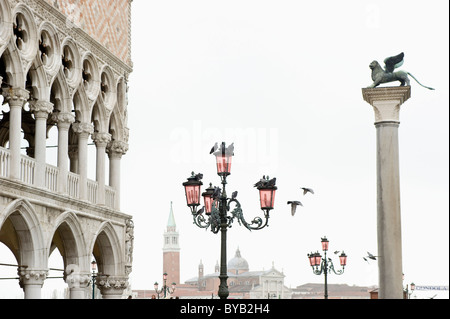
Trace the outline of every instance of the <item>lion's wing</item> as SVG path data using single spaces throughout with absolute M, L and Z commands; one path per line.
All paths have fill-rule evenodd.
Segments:
M 384 60 L 385 66 L 385 71 L 391 73 L 395 70 L 393 69 L 400 67 L 403 63 L 404 54 L 403 52 L 395 56 L 388 57 Z

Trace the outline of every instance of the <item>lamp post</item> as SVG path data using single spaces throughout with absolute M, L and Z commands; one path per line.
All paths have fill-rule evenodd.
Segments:
M 409 284 L 406 284 L 406 288 L 404 290 L 404 299 L 406 296 L 406 299 L 410 299 L 410 297 L 414 291 L 415 289 L 415 284 L 413 282 L 408 285 Z M 402 275 L 402 281 L 404 281 L 404 279 L 405 275 L 403 273 Z
M 97 268 L 97 264 L 95 260 L 92 260 L 91 264 L 92 274 L 92 299 L 95 299 L 95 281 Z
M 172 283 L 172 287 L 170 288 L 168 287 L 166 283 L 167 281 L 167 275 L 169 275 L 165 272 L 163 275 L 163 285 L 161 289 L 162 290 L 158 290 L 158 286 L 159 286 L 158 282 L 155 282 L 154 285 L 155 292 L 156 292 L 158 296 L 158 300 L 160 298 L 160 294 L 163 293 L 164 298 L 166 298 L 168 292 L 168 294 L 170 294 L 174 293 L 176 283 Z
M 324 290 L 324 299 L 328 299 L 328 295 L 327 278 L 328 274 L 332 271 L 337 275 L 342 275 L 344 272 L 344 268 L 346 265 L 347 257 L 343 251 L 339 257 L 341 266 L 342 266 L 342 270 L 335 271 L 333 263 L 331 258 L 327 258 L 327 253 L 329 245 L 329 240 L 325 237 L 321 238 L 322 248 L 324 252 L 324 256 L 323 260 L 319 252 L 307 254 L 314 274 L 319 275 L 324 274 L 325 279 Z
M 203 175 L 193 173 L 184 183 L 187 205 L 191 210 L 194 222 L 194 224 L 201 228 L 210 228 L 213 233 L 221 232 L 221 254 L 220 273 L 219 277 L 220 281 L 218 293 L 220 299 L 227 299 L 229 293 L 227 283 L 227 261 L 226 252 L 227 230 L 232 224 L 235 219 L 242 225 L 250 230 L 260 230 L 268 225 L 269 213 L 272 208 L 273 210 L 275 194 L 277 187 L 275 186 L 276 178 L 270 179 L 264 176 L 254 185 L 259 190 L 260 196 L 260 204 L 264 214 L 264 220 L 260 217 L 255 217 L 251 222 L 247 222 L 244 218 L 240 203 L 236 198 L 238 192 L 233 192 L 231 197 L 228 197 L 226 192 L 227 176 L 230 175 L 232 157 L 234 154 L 234 148 L 233 144 L 227 147 L 223 141 L 220 147 L 216 144 L 210 152 L 216 157 L 217 174 L 221 177 L 222 188 L 210 185 L 205 192 L 201 193 L 201 188 Z M 197 211 L 197 207 L 200 206 L 200 194 L 204 199 L 204 206 Z M 231 211 L 231 205 L 235 208 Z

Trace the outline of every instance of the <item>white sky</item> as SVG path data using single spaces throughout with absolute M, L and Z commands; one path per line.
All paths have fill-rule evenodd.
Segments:
M 412 281 L 418 285 L 448 285 L 449 200 L 449 163 L 448 24 L 448 1 L 237 1 L 177 1 L 173 0 L 153 1 L 135 0 L 132 4 L 132 52 L 134 71 L 130 77 L 129 106 L 130 150 L 122 159 L 122 210 L 134 216 L 135 226 L 134 264 L 131 280 L 134 289 L 151 289 L 154 281 L 161 281 L 163 236 L 172 200 L 181 246 L 181 282 L 197 275 L 197 266 L 202 258 L 206 273 L 213 272 L 216 261 L 220 259 L 220 236 L 195 226 L 186 203 L 182 184 L 192 171 L 204 173 L 204 189 L 210 182 L 219 186 L 214 157 L 208 153 L 214 142 L 235 143 L 235 155 L 227 186 L 228 194 L 237 189 L 247 220 L 262 216 L 254 183 L 264 174 L 277 178 L 278 189 L 268 228 L 251 232 L 236 223 L 228 232 L 228 259 L 232 258 L 238 245 L 251 270 L 268 269 L 274 260 L 276 269 L 284 270 L 286 284 L 293 287 L 310 282 L 323 282 L 323 277 L 312 274 L 306 254 L 320 249 L 320 238 L 326 235 L 330 241 L 330 250 L 344 250 L 349 257 L 345 273 L 341 276 L 331 275 L 328 282 L 367 285 L 378 285 L 377 264 L 363 261 L 366 251 L 377 253 L 376 214 L 376 132 L 372 107 L 362 99 L 361 89 L 371 84 L 369 62 L 405 52 L 405 62 L 400 69 L 409 71 L 423 84 L 437 89 L 431 92 L 411 80 L 412 96 L 401 108 L 399 133 L 403 261 L 405 284 Z M 303 203 L 293 218 L 286 201 L 297 199 Z M 303 185 L 315 189 L 313 196 L 303 196 L 299 190 Z
M 194 226 L 182 184 L 192 171 L 203 173 L 204 190 L 210 182 L 219 186 L 214 157 L 208 153 L 214 142 L 235 143 L 235 155 L 227 187 L 228 194 L 236 189 L 247 221 L 262 215 L 254 183 L 264 175 L 277 178 L 278 189 L 268 228 L 251 232 L 236 223 L 228 232 L 228 259 L 232 258 L 238 245 L 251 270 L 269 269 L 274 261 L 276 268 L 284 271 L 286 285 L 293 287 L 310 282 L 323 283 L 323 276 L 313 275 L 306 254 L 321 249 L 320 240 L 325 235 L 330 241 L 330 251 L 344 250 L 348 257 L 348 264 L 342 276 L 329 275 L 329 283 L 346 283 L 352 285 L 378 285 L 377 262 L 366 263 L 362 258 L 368 251 L 377 254 L 376 195 L 376 132 L 372 107 L 363 100 L 361 89 L 371 84 L 369 62 L 405 52 L 405 62 L 400 69 L 409 71 L 422 83 L 437 90 L 431 91 L 421 87 L 411 78 L 412 96 L 401 108 L 399 134 L 403 261 L 405 284 L 413 282 L 417 285 L 449 285 L 449 93 L 449 5 L 447 1 L 391 1 L 199 0 L 133 0 L 132 5 L 132 59 L 135 67 L 129 81 L 129 152 L 122 158 L 121 211 L 133 215 L 135 226 L 133 271 L 129 278 L 133 289 L 152 289 L 154 281 L 161 282 L 163 236 L 172 200 L 181 246 L 181 282 L 195 276 L 201 259 L 208 274 L 220 258 L 220 236 Z M 298 208 L 295 216 L 291 216 L 287 200 L 300 200 L 304 206 Z M 302 196 L 301 186 L 313 187 L 315 194 Z M 434 292 L 421 292 L 419 297 L 433 296 Z M 331 255 L 337 267 L 338 258 Z

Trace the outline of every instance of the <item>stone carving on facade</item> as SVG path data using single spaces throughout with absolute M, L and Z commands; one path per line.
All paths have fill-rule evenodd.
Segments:
M 122 295 L 124 288 L 125 290 L 128 286 L 128 278 L 126 277 L 116 276 L 100 275 L 100 274 L 96 277 L 95 282 L 97 286 L 100 290 L 103 296 L 104 295 Z
M 131 273 L 132 269 L 133 252 L 134 236 L 134 223 L 132 219 L 128 219 L 126 222 L 125 246 L 126 262 L 126 270 L 125 268 L 126 274 L 127 274 Z

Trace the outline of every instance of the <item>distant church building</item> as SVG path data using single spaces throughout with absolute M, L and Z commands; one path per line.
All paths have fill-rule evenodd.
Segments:
M 132 270 L 133 228 L 132 216 L 120 210 L 121 176 L 121 159 L 128 149 L 128 120 L 127 79 L 132 71 L 131 50 L 131 0 L 0 0 L 0 244 L 6 246 L 13 254 L 17 262 L 18 284 L 23 290 L 25 299 L 40 299 L 42 287 L 48 278 L 50 257 L 53 252 L 60 254 L 65 268 L 61 274 L 73 300 L 90 297 L 92 282 L 91 264 L 97 266 L 95 283 L 103 298 L 121 298 L 128 287 L 128 276 Z M 96 177 L 88 175 L 91 170 Z
M 167 225 L 163 235 L 163 272 L 167 273 L 167 285 L 170 286 L 174 281 L 176 284 L 176 290 L 168 298 L 217 298 L 220 268 L 218 262 L 216 262 L 213 273 L 206 273 L 202 260 L 197 269 L 198 273 L 197 276 L 185 281 L 185 283 L 181 283 L 180 274 L 180 247 L 179 234 L 177 230 L 172 204 L 171 204 Z M 235 256 L 228 263 L 228 287 L 230 292 L 229 299 L 249 299 L 270 298 L 291 299 L 292 291 L 284 285 L 285 275 L 276 269 L 273 264 L 269 270 L 251 271 L 247 260 L 241 256 L 240 248 L 235 251 Z M 133 294 L 135 298 L 150 298 L 151 295 L 156 295 L 155 291 L 145 290 L 134 290 Z M 190 267 L 194 265 L 187 265 Z
M 285 275 L 275 268 L 273 263 L 271 268 L 267 270 L 251 271 L 247 260 L 241 256 L 240 248 L 237 248 L 235 255 L 227 264 L 228 278 L 228 288 L 230 293 L 229 298 L 244 299 L 291 299 L 292 291 L 284 285 L 284 281 Z M 217 296 L 218 288 L 220 281 L 218 277 L 220 273 L 219 264 L 216 262 L 214 273 L 204 274 L 204 266 L 201 260 L 198 269 L 198 276 L 185 281 L 185 284 L 192 287 L 196 287 L 198 291 L 205 292 L 209 295 Z

